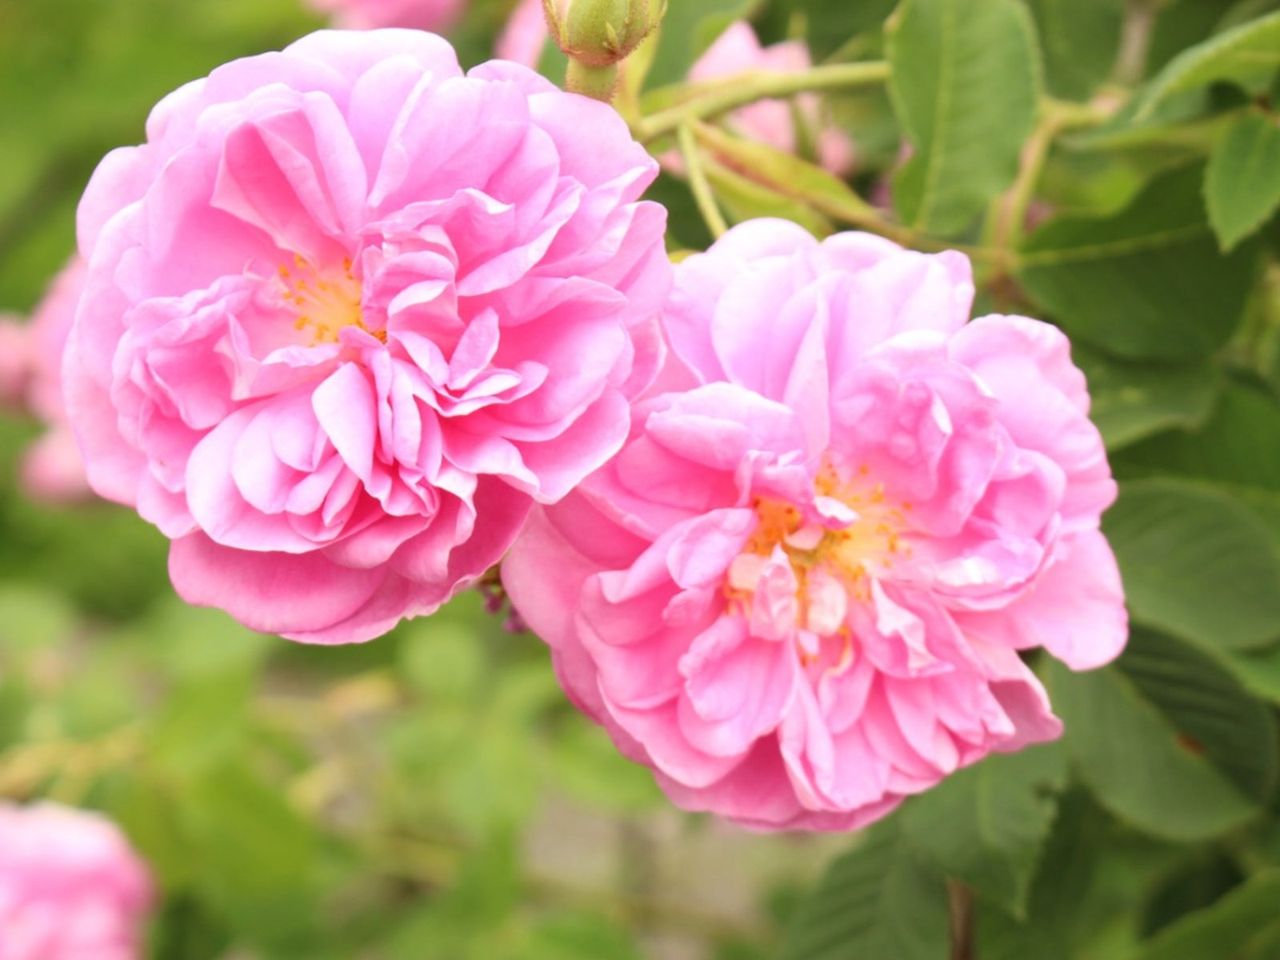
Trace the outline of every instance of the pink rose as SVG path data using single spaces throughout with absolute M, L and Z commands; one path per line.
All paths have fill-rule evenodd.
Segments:
M 308 0 L 311 6 L 320 12 L 332 15 L 335 26 L 348 29 L 369 29 L 385 27 L 398 27 L 428 30 L 445 30 L 454 23 L 467 0 Z
M 711 81 L 750 71 L 783 74 L 804 72 L 812 67 L 808 49 L 801 41 L 789 41 L 762 47 L 752 27 L 746 21 L 736 21 L 726 29 L 694 64 L 688 77 L 692 81 Z M 742 135 L 788 153 L 796 152 L 796 120 L 790 100 L 771 99 L 758 101 L 740 108 L 729 115 L 729 123 Z M 804 121 L 815 133 L 818 159 L 821 165 L 837 175 L 846 175 L 852 171 L 855 158 L 853 144 L 846 134 L 824 118 L 820 99 L 812 94 L 797 96 L 795 102 Z
M 49 804 L 23 807 L 0 803 L 0 960 L 139 960 L 143 955 L 143 927 L 153 900 L 148 870 L 115 825 L 100 815 Z
M 747 222 L 680 266 L 664 320 L 674 356 L 661 381 L 668 390 L 635 406 L 630 437 L 617 457 L 559 505 L 537 511 L 503 565 L 503 581 L 521 617 L 550 644 L 560 681 L 577 704 L 606 727 L 624 754 L 652 767 L 670 798 L 687 809 L 711 811 L 759 829 L 850 829 L 868 822 L 985 754 L 1054 738 L 1061 730 L 1043 689 L 1017 651 L 1040 646 L 1075 669 L 1095 667 L 1118 655 L 1128 634 L 1121 582 L 1098 518 L 1116 494 L 1100 436 L 1089 420 L 1085 378 L 1071 362 L 1068 341 L 1055 327 L 1020 317 L 988 316 L 967 323 L 973 292 L 968 261 L 959 253 L 918 254 L 871 235 L 845 232 L 820 243 L 790 221 Z
M 146 145 L 113 151 L 96 171 L 79 209 L 79 243 L 90 267 L 65 366 L 69 409 L 95 491 L 136 509 L 174 540 L 169 569 L 178 592 L 191 603 L 220 606 L 253 628 L 315 643 L 374 638 L 404 617 L 430 612 L 500 559 L 534 503 L 557 501 L 616 451 L 625 436 L 628 398 L 648 382 L 661 358 L 657 314 L 671 278 L 662 240 L 666 211 L 639 198 L 657 170 L 609 106 L 563 92 L 525 68 L 495 61 L 463 74 L 448 43 L 431 33 L 389 31 L 314 33 L 280 52 L 232 62 L 169 96 L 151 114 Z
M 76 256 L 55 279 L 33 317 L 30 336 L 31 352 L 30 363 L 31 379 L 27 392 L 27 404 L 32 413 L 46 424 L 48 430 L 24 455 L 21 470 L 23 487 L 31 498 L 57 503 L 83 499 L 90 493 L 82 460 L 66 415 L 62 392 L 62 361 L 85 278 L 84 263 Z

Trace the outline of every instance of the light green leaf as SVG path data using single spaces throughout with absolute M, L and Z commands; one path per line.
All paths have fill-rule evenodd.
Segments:
M 1062 217 L 1049 222 L 1030 237 L 1020 255 L 1017 275 L 1029 295 L 1072 335 L 1117 356 L 1150 359 L 1185 360 L 1201 358 L 1230 339 L 1242 316 L 1255 265 L 1252 247 L 1246 244 L 1225 257 L 1220 254 L 1206 220 L 1201 192 L 1202 170 L 1190 166 L 1155 178 L 1122 212 L 1102 218 Z
M 1280 918 L 1277 914 L 1277 905 L 1280 901 L 1280 870 L 1273 869 L 1257 874 L 1207 908 L 1196 911 L 1161 931 L 1137 955 L 1136 960 L 1273 960 L 1280 952 Z
M 891 68 L 890 92 L 896 112 L 916 152 L 894 181 L 894 203 L 901 217 L 914 227 L 949 236 L 963 232 L 1016 174 L 1020 150 L 1034 123 L 1040 89 L 1040 71 L 1033 27 L 1026 9 L 1015 0 L 904 0 L 888 30 L 888 57 Z
M 1264 223 L 1280 205 L 1280 122 L 1271 116 L 1249 111 L 1234 122 L 1213 149 L 1206 172 L 1205 192 L 1210 220 L 1223 251 L 1230 250 Z
M 924 866 L 902 840 L 896 821 L 888 820 L 857 836 L 858 847 L 834 861 L 821 881 L 797 909 L 780 960 L 845 960 L 850 957 L 889 958 L 896 960 L 935 960 L 946 955 L 949 923 L 947 889 L 942 878 Z
M 1170 478 L 1135 481 L 1123 484 L 1118 502 L 1104 517 L 1104 526 L 1120 566 L 1130 611 L 1135 621 L 1157 627 L 1210 649 L 1248 649 L 1266 646 L 1280 638 L 1280 560 L 1275 541 L 1254 512 L 1231 495 L 1203 484 Z
M 1065 744 L 1081 776 L 1100 802 L 1122 819 L 1154 835 L 1181 841 L 1203 839 L 1233 828 L 1260 811 L 1274 785 L 1276 736 L 1271 712 L 1206 655 L 1171 638 L 1136 630 L 1121 661 L 1101 670 L 1075 674 L 1053 661 L 1048 665 L 1047 676 L 1053 702 L 1065 724 Z
M 1109 74 L 1117 56 L 1125 8 L 1115 0 L 1030 0 L 1029 5 L 1036 22 L 1045 61 L 1046 85 L 1052 95 L 1067 98 L 1086 99 Z
M 1280 67 L 1280 11 L 1218 34 L 1186 50 L 1169 62 L 1151 82 L 1142 95 L 1138 118 L 1150 113 L 1169 96 L 1221 81 L 1233 82 L 1250 89 L 1265 87 Z
M 1216 376 L 1206 363 L 1150 365 L 1117 360 L 1077 342 L 1072 349 L 1073 358 L 1087 376 L 1091 400 L 1090 416 L 1101 432 L 1109 450 L 1118 450 L 1153 434 L 1176 427 L 1190 428 L 1201 425 L 1210 412 L 1216 388 Z
M 1062 789 L 1065 779 L 1064 756 L 1058 744 L 1048 744 L 1011 754 L 995 754 L 968 768 L 954 774 L 933 789 L 909 801 L 902 814 L 902 830 L 906 842 L 943 873 L 961 881 L 1021 918 L 1024 914 L 1030 883 L 1056 813 L 1056 793 Z
M 1276 704 L 1280 704 L 1280 646 L 1260 651 L 1224 652 L 1219 656 L 1219 660 L 1240 682 L 1254 694 Z

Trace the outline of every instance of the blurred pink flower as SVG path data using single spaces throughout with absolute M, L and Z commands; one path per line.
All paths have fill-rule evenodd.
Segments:
M 523 64 L 532 68 L 537 66 L 549 34 L 542 0 L 520 0 L 497 39 L 495 51 L 497 57 Z
M 736 21 L 725 30 L 693 65 L 688 78 L 694 82 L 715 80 L 750 71 L 785 74 L 802 72 L 812 67 L 808 49 L 801 41 L 788 41 L 762 47 L 752 27 L 744 21 Z M 778 99 L 756 101 L 729 114 L 728 123 L 742 135 L 789 153 L 796 152 L 796 121 L 790 101 Z M 846 134 L 823 117 L 821 101 L 816 95 L 808 94 L 795 98 L 800 115 L 816 136 L 816 149 L 819 163 L 837 176 L 851 173 L 855 159 L 853 143 Z
M 555 502 L 614 453 L 625 437 L 628 399 L 651 380 L 662 355 L 657 315 L 670 282 L 662 207 L 637 200 L 657 170 L 609 106 L 561 91 L 522 66 L 494 61 L 462 75 L 450 45 L 431 33 L 389 30 L 315 33 L 280 52 L 233 62 L 164 99 L 149 119 L 147 144 L 110 153 L 95 173 L 79 209 L 80 246 L 91 266 L 67 357 L 68 404 L 95 490 L 130 505 L 174 540 L 169 567 L 177 591 L 190 602 L 222 607 L 251 627 L 315 643 L 374 638 L 404 617 L 430 612 L 500 559 L 535 501 Z
M 681 262 L 664 320 L 672 351 L 662 393 L 635 406 L 630 437 L 618 456 L 560 505 L 538 510 L 503 564 L 503 581 L 520 616 L 550 644 L 560 681 L 577 704 L 606 727 L 624 754 L 653 767 L 664 790 L 683 808 L 715 812 L 755 828 L 835 830 L 859 827 L 983 755 L 1057 737 L 1061 728 L 1042 687 L 1017 652 L 1040 645 L 1075 669 L 1095 667 L 1117 656 L 1128 634 L 1121 582 L 1098 518 L 1116 494 L 1100 436 L 1089 420 L 1086 384 L 1057 328 L 1021 317 L 989 316 L 967 323 L 973 292 L 968 260 L 958 253 L 918 254 L 871 235 L 845 232 L 820 243 L 791 222 L 759 219 L 732 229 L 707 252 Z
M 79 500 L 91 495 L 84 468 L 66 413 L 62 390 L 62 360 L 85 279 L 85 265 L 79 257 L 74 257 L 54 280 L 47 294 L 34 313 L 30 331 L 30 362 L 31 378 L 27 394 L 28 408 L 47 425 L 47 432 L 25 453 L 21 469 L 22 488 L 34 499 L 58 503 Z
M 466 0 L 308 0 L 311 6 L 322 13 L 331 14 L 335 26 L 348 29 L 369 29 L 385 27 L 398 27 L 428 30 L 444 30 L 453 24 L 465 5 Z
M 21 807 L 0 802 L 0 960 L 140 960 L 143 956 L 143 928 L 152 903 L 151 883 L 147 868 L 115 825 L 100 815 L 49 804 Z
M 31 372 L 31 334 L 29 328 L 18 315 L 0 314 L 0 409 L 11 409 L 22 405 L 29 384 Z

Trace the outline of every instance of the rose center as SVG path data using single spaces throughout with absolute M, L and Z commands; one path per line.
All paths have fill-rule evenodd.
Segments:
M 362 289 L 360 281 L 354 276 L 352 260 L 345 258 L 339 266 L 321 271 L 300 256 L 295 256 L 292 266 L 281 265 L 278 270 L 284 303 L 297 315 L 293 325 L 298 332 L 309 333 L 311 346 L 339 342 L 341 331 L 348 327 L 357 327 L 385 342 L 386 334 L 384 330 L 370 331 L 364 322 L 361 309 Z
M 793 627 L 820 636 L 848 633 L 845 624 L 850 603 L 870 601 L 872 579 L 912 553 L 903 531 L 912 504 L 889 499 L 882 484 L 870 482 L 866 468 L 859 468 L 852 479 L 827 466 L 815 480 L 815 503 L 804 508 L 776 499 L 758 498 L 753 502 L 758 524 L 742 551 L 730 566 L 725 590 L 730 602 L 749 612 L 754 604 L 765 603 L 788 619 L 794 616 Z M 793 586 L 790 597 L 779 594 L 779 573 Z M 779 560 L 786 563 L 792 576 L 786 578 L 786 567 L 779 568 Z

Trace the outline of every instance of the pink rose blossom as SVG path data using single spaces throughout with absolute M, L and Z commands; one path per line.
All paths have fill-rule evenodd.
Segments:
M 66 414 L 62 391 L 62 361 L 84 282 L 84 263 L 76 256 L 55 279 L 41 304 L 36 308 L 31 327 L 30 383 L 27 393 L 27 404 L 31 412 L 48 426 L 47 432 L 24 455 L 21 470 L 22 486 L 31 498 L 57 503 L 79 500 L 90 494 L 84 467 Z
M 335 26 L 348 29 L 369 29 L 387 27 L 398 27 L 428 30 L 445 30 L 454 23 L 465 4 L 465 0 L 308 0 L 311 6 L 322 13 L 331 14 Z
M 688 77 L 693 82 L 717 80 L 750 71 L 785 74 L 804 72 L 812 67 L 808 49 L 801 41 L 788 41 L 762 47 L 752 27 L 744 21 L 736 21 L 725 30 L 695 63 Z M 728 116 L 729 124 L 745 137 L 790 153 L 796 150 L 796 122 L 790 100 L 770 99 L 758 101 L 740 108 Z M 820 98 L 809 94 L 798 96 L 795 101 L 804 120 L 816 134 L 817 157 L 821 165 L 839 176 L 851 173 L 855 159 L 852 141 L 839 129 L 823 119 Z
M 148 870 L 115 825 L 100 815 L 49 804 L 23 807 L 0 803 L 0 960 L 139 960 L 143 955 L 143 927 L 153 900 Z
M 666 390 L 634 407 L 630 437 L 617 457 L 559 505 L 537 511 L 503 565 L 503 582 L 522 618 L 549 643 L 561 682 L 578 705 L 606 727 L 625 754 L 653 768 L 674 802 L 762 829 L 853 829 L 987 754 L 1050 739 L 1061 731 L 1044 690 L 1017 652 L 1040 646 L 1075 669 L 1095 667 L 1118 655 L 1128 632 L 1118 571 L 1098 519 L 1116 495 L 1100 436 L 1087 417 L 1089 398 L 1064 336 L 1054 327 L 1021 317 L 987 316 L 966 324 L 974 291 L 965 256 L 908 252 L 876 236 L 845 232 L 820 243 L 790 221 L 758 220 L 741 225 L 679 267 L 665 317 L 673 358 L 661 380 Z
M 662 242 L 666 211 L 639 198 L 657 170 L 609 106 L 561 91 L 522 66 L 494 61 L 463 74 L 448 43 L 431 33 L 388 31 L 315 33 L 283 51 L 234 62 L 165 98 L 150 116 L 146 145 L 112 152 L 95 173 L 79 210 L 80 247 L 89 262 L 86 293 L 71 337 L 66 366 L 69 408 L 95 490 L 136 509 L 174 540 L 169 569 L 178 592 L 191 603 L 220 606 L 253 628 L 315 643 L 374 638 L 404 617 L 430 612 L 500 559 L 534 503 L 557 501 L 614 453 L 625 437 L 628 400 L 650 380 L 661 358 L 657 316 L 671 278 Z

